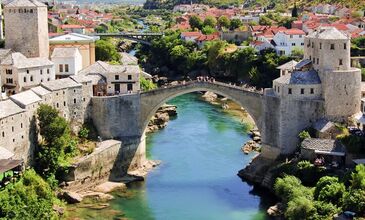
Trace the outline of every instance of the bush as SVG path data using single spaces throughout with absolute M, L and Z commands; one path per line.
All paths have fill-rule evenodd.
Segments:
M 302 185 L 300 180 L 294 176 L 286 176 L 283 178 L 277 178 L 275 183 L 274 188 L 276 195 L 282 199 L 284 203 L 287 203 L 295 198 L 300 197 L 305 197 L 309 199 L 313 198 L 312 197 L 312 191 Z
M 322 188 L 319 193 L 318 198 L 319 201 L 323 201 L 329 203 L 336 204 L 334 205 L 340 206 L 342 205 L 342 201 L 343 195 L 345 191 L 345 187 L 343 183 L 333 183 L 328 185 L 327 185 Z
M 301 140 L 302 141 L 307 138 L 311 138 L 311 137 L 309 133 L 310 132 L 303 130 L 305 131 L 301 131 L 298 136 Z
M 351 188 L 356 189 L 360 189 L 365 190 L 365 165 L 361 164 L 362 165 L 357 165 L 354 172 L 351 175 Z
M 148 91 L 154 89 L 158 88 L 157 87 L 157 85 L 152 82 L 153 81 L 147 79 L 142 76 L 140 78 L 140 86 L 143 91 Z
M 83 140 L 83 141 L 87 139 L 89 135 L 89 129 L 83 126 L 78 133 L 78 137 L 82 140 Z
M 309 199 L 303 196 L 299 197 L 297 197 L 288 203 L 288 206 L 285 213 L 285 217 L 290 220 L 309 219 L 313 219 L 316 214 L 316 209 L 314 206 L 313 202 Z
M 344 193 L 343 202 L 343 210 L 346 211 L 352 211 L 357 213 L 359 217 L 365 215 L 365 190 L 355 189 Z
M 341 209 L 331 203 L 328 203 L 320 201 L 315 201 L 314 204 L 315 209 L 316 207 L 317 212 L 316 219 L 320 219 L 322 220 L 326 219 L 328 220 L 332 220 L 334 215 L 340 213 L 341 211 Z
M 36 174 L 34 170 L 29 170 L 24 172 L 24 174 L 20 181 L 12 185 L 8 185 L 0 194 L 0 218 L 7 219 L 57 219 L 57 214 L 53 210 L 53 204 L 60 202 L 55 196 L 51 188 L 41 177 Z
M 335 184 L 333 183 L 338 183 L 339 181 L 337 177 L 336 177 L 327 176 L 323 177 L 318 181 L 314 190 L 314 199 L 318 199 L 320 191 L 325 187 L 325 186 Z

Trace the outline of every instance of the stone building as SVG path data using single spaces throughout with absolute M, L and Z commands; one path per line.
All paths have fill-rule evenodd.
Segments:
M 8 96 L 30 88 L 38 85 L 43 82 L 50 81 L 55 79 L 55 75 L 53 62 L 49 61 L 48 58 L 41 57 L 33 58 L 28 58 L 18 52 L 10 53 L 1 60 L 0 67 L 2 83 L 3 87 L 2 89 Z
M 70 47 L 73 48 L 78 48 L 80 53 L 81 53 L 82 59 L 82 68 L 85 68 L 94 63 L 95 63 L 95 41 L 99 39 L 99 37 L 88 36 L 86 35 L 74 33 L 70 33 L 70 34 L 63 35 L 52 38 L 49 40 L 50 48 L 50 53 L 52 54 L 54 49 L 59 47 L 64 48 Z
M 47 7 L 46 5 L 36 0 L 13 0 L 4 6 L 5 34 L 5 47 L 21 53 L 28 57 L 44 57 L 48 59 L 49 55 L 48 22 Z
M 349 36 L 333 27 L 326 28 L 321 28 L 308 35 L 305 39 L 304 59 L 311 61 L 314 70 L 317 71 L 322 83 L 322 97 L 324 100 L 326 117 L 330 120 L 340 121 L 347 120 L 348 117 L 352 116 L 360 111 L 361 87 L 361 70 L 356 68 L 351 67 L 350 50 L 351 44 Z
M 56 79 L 66 78 L 67 77 L 75 75 L 82 69 L 82 57 L 80 53 L 78 48 L 74 48 L 70 47 L 71 48 L 55 48 L 52 53 L 51 58 L 52 62 L 54 62 Z
M 140 90 L 139 79 L 142 72 L 138 65 L 111 65 L 107 63 L 101 61 L 97 61 L 96 63 L 84 69 L 79 72 L 80 75 L 98 75 L 102 76 L 102 80 L 96 85 L 94 85 L 93 92 L 94 96 L 114 95 L 118 94 L 135 93 Z

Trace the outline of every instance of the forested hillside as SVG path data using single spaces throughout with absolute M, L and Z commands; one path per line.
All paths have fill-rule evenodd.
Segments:
M 271 8 L 287 8 L 293 6 L 295 2 L 300 8 L 305 6 L 309 6 L 321 4 L 339 4 L 351 8 L 361 9 L 365 9 L 365 0 L 192 0 L 193 4 L 194 3 L 201 3 L 219 7 L 228 7 L 232 5 L 238 6 L 244 4 L 245 7 L 249 7 L 260 6 Z M 190 4 L 191 0 L 147 0 L 145 4 L 145 8 L 152 9 L 161 8 L 170 9 L 174 6 L 178 4 Z

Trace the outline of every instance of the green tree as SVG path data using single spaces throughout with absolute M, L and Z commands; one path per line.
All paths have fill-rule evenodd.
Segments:
M 341 208 L 339 208 L 331 203 L 324 202 L 320 201 L 314 201 L 314 207 L 316 208 L 317 212 L 316 219 L 320 220 L 321 219 L 331 220 L 335 214 L 337 214 L 341 212 Z
M 319 193 L 318 198 L 319 201 L 323 201 L 329 203 L 336 204 L 334 205 L 341 206 L 342 204 L 342 198 L 345 191 L 345 187 L 343 183 L 334 183 L 327 185 L 322 188 Z
M 287 203 L 295 198 L 300 197 L 305 197 L 309 199 L 313 198 L 312 197 L 312 192 L 307 188 L 302 185 L 300 180 L 297 177 L 293 176 L 285 176 L 282 178 L 277 178 L 274 185 L 274 190 L 276 195 L 282 199 L 284 203 Z
M 364 216 L 365 214 L 365 190 L 358 189 L 354 189 L 344 193 L 343 202 L 343 209 L 355 212 L 359 216 Z
M 308 131 L 304 130 L 300 132 L 298 136 L 301 140 L 302 141 L 307 138 L 311 138 L 311 137 Z
M 117 50 L 115 45 L 108 40 L 97 40 L 95 46 L 95 52 L 96 60 L 107 61 L 115 61 L 119 62 L 121 57 Z
M 260 16 L 259 24 L 262 25 L 272 25 L 272 20 L 266 16 L 264 15 L 262 16 Z
M 292 10 L 292 17 L 296 17 L 294 18 L 298 17 L 298 10 L 295 2 L 293 9 Z
M 208 35 L 213 33 L 216 32 L 216 29 L 210 26 L 204 26 L 202 30 L 203 35 L 204 34 L 207 34 Z
M 215 28 L 217 24 L 217 19 L 215 17 L 211 16 L 207 16 L 204 21 L 204 26 L 209 26 Z
M 331 185 L 339 182 L 338 177 L 325 176 L 321 178 L 320 178 L 315 187 L 313 195 L 314 195 L 314 199 L 318 199 L 320 192 L 323 188 L 329 185 Z
M 352 173 L 351 178 L 351 188 L 356 189 L 360 189 L 365 190 L 365 165 L 363 164 L 359 164 L 361 165 L 357 165 L 355 169 L 355 172 Z
M 305 220 L 313 219 L 313 218 L 316 214 L 316 209 L 314 206 L 313 202 L 309 199 L 305 197 L 297 197 L 290 201 L 289 200 L 288 206 L 285 213 L 285 217 L 290 220 L 296 220 L 303 219 L 301 220 L 307 219 Z
M 57 215 L 53 209 L 53 204 L 62 204 L 56 197 L 50 186 L 39 176 L 32 170 L 28 170 L 23 173 L 23 177 L 19 181 L 13 185 L 8 185 L 0 194 L 0 219 L 58 219 Z
M 304 52 L 303 48 L 298 47 L 294 47 L 292 50 L 291 55 L 292 57 L 297 59 L 299 60 L 303 58 L 304 56 Z
M 230 29 L 233 30 L 234 30 L 242 26 L 242 21 L 239 19 L 231 19 L 230 24 Z
M 189 18 L 189 23 L 192 29 L 195 30 L 193 29 L 198 29 L 200 30 L 203 26 L 203 22 L 198 16 L 194 15 Z
M 157 87 L 157 85 L 152 82 L 153 81 L 147 79 L 142 76 L 140 78 L 140 86 L 143 91 L 148 91 L 154 89 L 158 88 Z
M 218 23 L 219 27 L 224 28 L 230 28 L 231 23 L 230 20 L 225 16 L 223 15 L 218 18 Z

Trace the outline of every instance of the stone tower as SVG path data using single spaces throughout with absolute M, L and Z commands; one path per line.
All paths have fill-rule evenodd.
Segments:
M 4 6 L 5 34 L 5 47 L 21 53 L 28 57 L 49 57 L 48 23 L 47 6 L 44 4 L 36 0 L 14 0 Z
M 313 67 L 317 71 L 322 83 L 322 96 L 324 100 L 326 117 L 331 120 L 339 121 L 343 121 L 360 111 L 361 87 L 361 70 L 356 68 L 351 67 L 350 49 L 351 45 L 349 36 L 333 27 L 324 27 L 308 35 L 305 39 L 305 48 L 304 59 L 308 59 L 312 61 Z
M 0 0 L 0 40 L 3 40 L 4 39 L 3 28 L 3 21 L 2 8 L 1 3 L 2 5 L 2 1 Z

